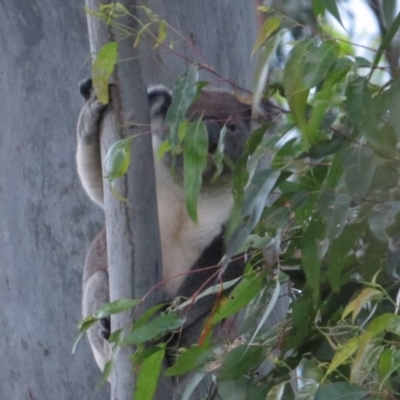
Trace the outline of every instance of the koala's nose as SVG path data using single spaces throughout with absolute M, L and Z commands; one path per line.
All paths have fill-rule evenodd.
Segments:
M 207 130 L 208 134 L 208 149 L 209 153 L 214 153 L 217 149 L 219 138 L 220 138 L 221 126 L 218 122 L 214 121 L 206 121 Z

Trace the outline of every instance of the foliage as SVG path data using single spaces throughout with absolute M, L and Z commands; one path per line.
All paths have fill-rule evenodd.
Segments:
M 369 61 L 355 56 L 353 46 L 325 33 L 323 16 L 328 12 L 341 24 L 342 20 L 335 0 L 313 0 L 311 4 L 319 34 L 298 40 L 290 50 L 281 80 L 265 89 L 265 72 L 256 75 L 253 100 L 256 107 L 262 97 L 273 94 L 283 108 L 287 108 L 286 119 L 272 134 L 264 135 L 267 125 L 260 128 L 250 136 L 244 157 L 234 167 L 233 190 L 239 213 L 228 241 L 224 265 L 234 256 L 245 251 L 248 257 L 246 273 L 227 300 L 218 302 L 206 326 L 200 343 L 190 348 L 180 350 L 177 363 L 165 371 L 167 376 L 179 376 L 195 370 L 192 389 L 208 374 L 214 378 L 209 397 L 218 392 L 222 399 L 396 399 L 400 394 L 400 319 L 398 315 L 400 263 L 400 153 L 400 80 L 394 76 L 378 83 L 375 73 L 386 67 L 381 62 L 399 27 L 400 15 L 386 17 L 390 23 L 373 60 Z M 191 68 L 175 85 L 174 104 L 169 116 L 171 132 L 163 151 L 185 152 L 185 166 L 193 175 L 185 188 L 189 214 L 196 220 L 196 204 L 206 155 L 201 124 L 197 120 L 189 127 L 183 116 L 197 93 L 195 69 Z M 177 306 L 154 318 L 159 307 L 150 310 L 134 324 L 130 335 L 117 341 L 119 346 L 134 342 L 137 347 L 135 361 L 152 379 L 159 374 L 160 358 L 165 349 L 156 340 L 184 324 Z M 279 30 L 284 15 L 262 6 L 268 17 L 252 51 L 260 55 L 258 70 L 265 71 L 268 67 L 271 53 L 283 37 Z M 289 281 L 293 287 L 293 299 L 286 320 L 269 330 L 263 326 L 278 299 L 282 283 Z M 244 308 L 245 317 L 236 339 L 228 344 L 211 339 L 212 328 L 223 319 L 230 318 Z M 263 261 L 263 254 L 272 248 L 280 253 L 274 270 Z M 258 169 L 260 159 L 272 152 L 274 156 L 269 169 Z M 92 316 L 82 324 L 81 332 L 96 318 Z M 144 340 L 152 340 L 153 346 L 144 347 Z M 193 142 L 186 142 L 190 128 Z M 190 398 L 189 388 L 185 398 Z

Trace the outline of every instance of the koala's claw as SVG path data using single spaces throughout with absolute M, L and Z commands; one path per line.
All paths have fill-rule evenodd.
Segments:
M 85 100 L 89 100 L 91 94 L 93 89 L 92 80 L 93 79 L 89 78 L 79 83 L 79 89 L 80 93 L 84 98 Z

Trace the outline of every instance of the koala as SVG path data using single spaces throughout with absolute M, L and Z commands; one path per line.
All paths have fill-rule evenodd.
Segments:
M 163 288 L 166 295 L 171 298 L 178 296 L 191 297 L 216 271 L 203 268 L 218 265 L 225 252 L 224 243 L 224 229 L 230 215 L 234 202 L 230 186 L 231 169 L 224 167 L 221 177 L 214 183 L 212 179 L 216 168 L 209 156 L 203 175 L 203 185 L 198 200 L 198 223 L 193 223 L 186 210 L 183 185 L 183 155 L 178 155 L 174 158 L 168 152 L 158 161 L 156 154 L 159 147 L 166 138 L 168 130 L 166 115 L 172 100 L 170 91 L 163 86 L 159 85 L 148 89 L 147 100 L 149 104 L 151 129 L 154 155 L 158 210 L 163 264 Z M 224 153 L 233 163 L 242 155 L 246 141 L 251 133 L 252 114 L 250 105 L 240 102 L 231 91 L 213 88 L 204 88 L 188 111 L 187 117 L 190 121 L 201 117 L 206 124 L 208 136 L 208 151 L 211 156 L 216 151 L 222 127 L 227 127 L 224 139 Z M 78 173 L 83 187 L 92 201 L 104 208 L 102 171 L 99 136 L 103 111 L 105 107 L 98 101 L 90 79 L 80 84 L 80 92 L 86 101 L 80 113 L 77 129 L 77 150 L 76 157 Z M 84 318 L 109 301 L 106 233 L 104 227 L 92 243 L 86 256 L 83 273 L 83 298 L 82 309 Z M 110 333 L 110 319 L 104 319 L 88 330 L 88 337 L 97 363 L 102 370 L 112 353 L 107 339 Z M 196 341 L 203 325 L 199 322 L 211 312 L 215 299 L 211 296 L 206 296 L 190 307 L 190 315 L 184 328 L 187 333 L 179 345 L 188 345 Z M 223 276 L 224 281 L 243 275 L 244 264 L 243 259 L 231 262 Z M 261 106 L 261 118 L 269 122 L 277 117 L 276 108 L 268 101 Z M 216 283 L 215 279 L 206 284 L 210 286 Z M 170 169 L 174 162 L 174 174 Z M 195 269 L 197 273 L 188 273 Z

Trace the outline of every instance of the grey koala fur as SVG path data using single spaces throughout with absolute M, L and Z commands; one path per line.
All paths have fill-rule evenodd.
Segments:
M 217 269 L 203 269 L 218 264 L 224 254 L 224 227 L 229 218 L 233 203 L 229 179 L 230 173 L 229 168 L 224 168 L 221 178 L 213 183 L 210 178 L 214 175 L 215 167 L 210 156 L 203 174 L 203 184 L 198 201 L 198 224 L 193 223 L 187 214 L 182 183 L 183 157 L 179 154 L 175 159 L 175 175 L 171 173 L 172 156 L 167 153 L 161 160 L 155 161 L 156 181 L 163 267 L 164 291 L 171 298 L 178 296 L 190 297 L 209 280 L 206 287 L 216 283 L 216 279 L 210 279 Z M 202 118 L 207 126 L 210 155 L 216 150 L 221 129 L 225 124 L 224 154 L 234 162 L 242 155 L 246 141 L 251 133 L 251 107 L 239 101 L 230 90 L 204 88 L 187 113 L 188 119 Z M 80 84 L 80 91 L 86 101 L 79 116 L 77 132 L 77 168 L 83 187 L 91 199 L 103 208 L 103 186 L 99 136 L 104 105 L 99 102 L 92 88 L 91 79 Z M 104 227 L 91 244 L 85 260 L 83 275 L 83 294 L 82 310 L 84 318 L 109 301 L 106 233 Z M 171 102 L 171 93 L 163 86 L 154 86 L 148 90 L 148 97 L 154 155 L 167 135 L 166 113 Z M 202 328 L 202 323 L 211 310 L 216 298 L 212 296 L 206 296 L 191 306 L 180 344 L 182 346 L 187 346 L 197 341 Z M 107 318 L 89 329 L 88 336 L 96 361 L 102 370 L 110 357 L 111 351 L 107 339 L 110 333 L 110 323 Z M 231 262 L 222 279 L 229 280 L 242 275 L 244 266 L 243 259 Z M 273 104 L 267 101 L 260 108 L 260 116 L 265 121 L 270 122 L 278 116 Z M 197 273 L 188 273 L 194 269 Z

